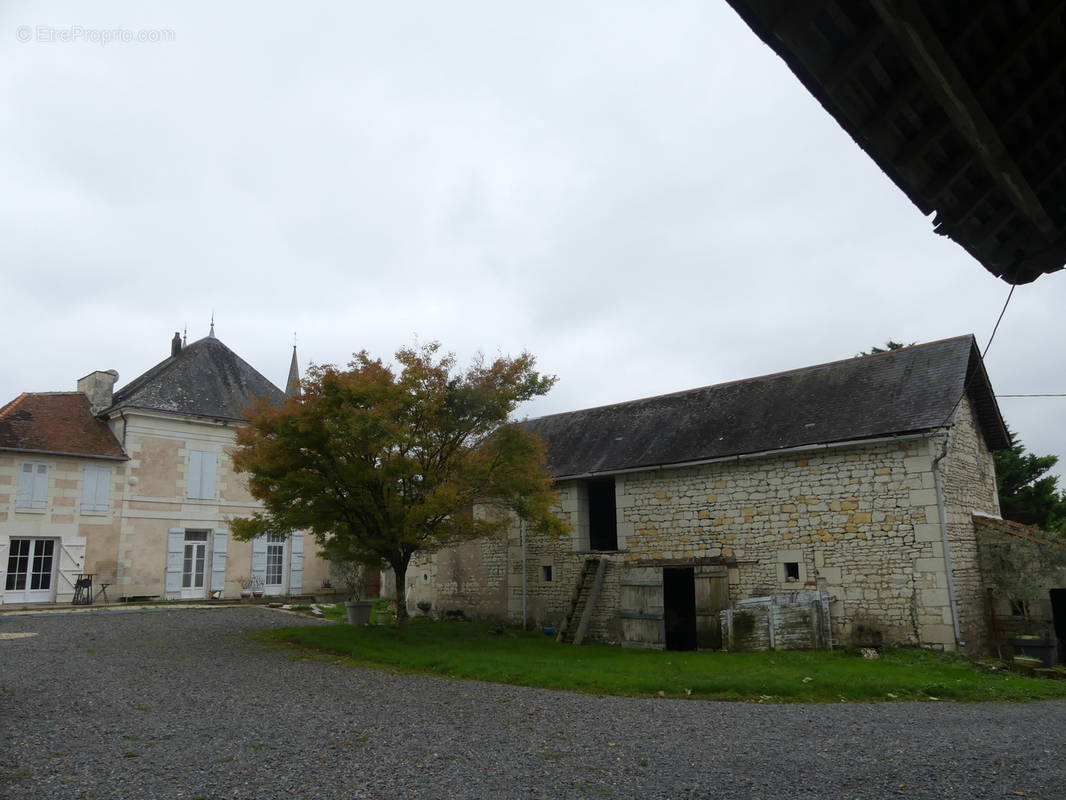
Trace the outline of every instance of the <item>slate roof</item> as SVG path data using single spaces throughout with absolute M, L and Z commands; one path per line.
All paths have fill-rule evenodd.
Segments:
M 966 385 L 990 450 L 1009 448 L 1007 434 L 972 334 L 878 354 L 640 400 L 527 420 L 522 426 L 540 434 L 547 442 L 549 471 L 557 478 L 678 464 L 790 448 L 920 432 L 942 427 L 949 420 Z
M 124 408 L 135 408 L 220 419 L 241 420 L 245 411 L 257 397 L 265 397 L 279 406 L 284 400 L 283 392 L 215 337 L 209 336 L 188 345 L 115 392 L 112 405 L 104 414 L 109 414 Z
M 81 392 L 61 393 L 23 393 L 0 409 L 0 450 L 72 455 L 112 459 L 126 459 L 121 446 L 106 423 L 92 414 L 88 398 Z

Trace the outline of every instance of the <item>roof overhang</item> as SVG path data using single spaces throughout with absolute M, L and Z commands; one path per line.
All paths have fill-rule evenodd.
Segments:
M 1012 284 L 1023 284 L 1066 266 L 1066 50 L 1066 5 L 1056 0 L 1008 0 L 980 3 L 952 0 L 727 0 L 753 31 L 785 61 L 809 91 L 925 215 L 934 214 L 934 230 L 958 243 L 993 274 Z

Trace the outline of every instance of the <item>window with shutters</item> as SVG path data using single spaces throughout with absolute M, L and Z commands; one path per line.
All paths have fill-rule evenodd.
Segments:
M 81 506 L 81 512 L 104 512 L 108 510 L 109 502 L 111 477 L 112 471 L 108 468 L 86 466 L 83 471 L 82 483 Z
M 44 510 L 47 506 L 48 480 L 48 464 L 40 462 L 22 462 L 20 466 L 19 479 L 16 496 L 16 510 Z
M 194 450 L 190 450 L 187 477 L 187 497 L 194 499 L 216 499 L 216 483 L 218 460 L 218 454 L 214 452 Z

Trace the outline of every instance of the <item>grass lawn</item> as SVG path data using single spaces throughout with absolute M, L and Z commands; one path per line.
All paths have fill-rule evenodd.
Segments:
M 511 630 L 499 635 L 492 626 L 467 622 L 432 622 L 416 619 L 402 632 L 391 626 L 352 627 L 345 624 L 282 629 L 257 635 L 350 658 L 353 663 L 450 677 L 605 694 L 774 702 L 852 702 L 922 700 L 1021 701 L 1066 697 L 1066 681 L 1026 677 L 975 665 L 963 657 L 914 649 L 888 649 L 881 659 L 864 659 L 849 651 L 803 651 L 756 653 L 676 652 L 631 650 L 602 644 L 560 645 L 541 633 Z

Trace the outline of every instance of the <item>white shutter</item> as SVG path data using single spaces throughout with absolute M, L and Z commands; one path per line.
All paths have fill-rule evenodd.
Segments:
M 107 511 L 109 504 L 111 469 L 96 467 L 85 467 L 83 471 L 82 497 L 81 504 L 82 511 Z
M 6 583 L 6 573 L 8 565 L 7 558 L 10 538 L 6 536 L 0 537 L 0 604 L 3 604 L 3 594 Z
M 253 585 L 259 588 L 265 588 L 267 553 L 267 536 L 259 536 L 252 540 L 251 571 L 251 577 L 253 581 Z
M 39 463 L 35 467 L 32 504 L 32 508 L 46 508 L 47 504 L 48 484 L 48 465 Z
M 215 499 L 216 495 L 216 482 L 218 459 L 218 454 L 211 452 L 202 452 L 201 475 L 201 492 L 199 497 L 203 499 Z
M 292 532 L 290 539 L 290 559 L 289 582 L 289 594 L 301 594 L 303 589 L 302 582 L 303 558 L 304 534 L 302 531 Z
M 218 453 L 190 449 L 189 454 L 189 466 L 187 480 L 187 494 L 189 498 L 198 499 L 214 499 L 216 492 L 216 480 L 218 460 Z
M 225 590 L 225 582 L 227 551 L 227 531 L 215 530 L 213 534 L 212 553 L 212 571 L 210 588 L 212 592 Z
M 185 529 L 171 529 L 168 531 L 167 544 L 165 582 L 165 599 L 180 599 L 183 569 L 183 560 Z
M 200 491 L 202 468 L 202 459 L 204 454 L 202 451 L 190 450 L 189 455 L 188 473 L 186 477 L 187 487 L 187 496 L 194 499 L 201 497 Z
M 74 541 L 59 541 L 59 555 L 57 567 L 58 578 L 56 588 L 56 602 L 63 602 L 59 599 L 64 596 L 67 602 L 73 597 L 77 577 L 84 572 L 84 563 L 86 547 L 84 538 Z
M 34 481 L 33 477 L 34 467 L 34 463 L 24 462 L 20 468 L 18 485 L 16 497 L 16 507 L 21 508 L 27 508 L 31 505 L 33 494 L 33 485 Z

